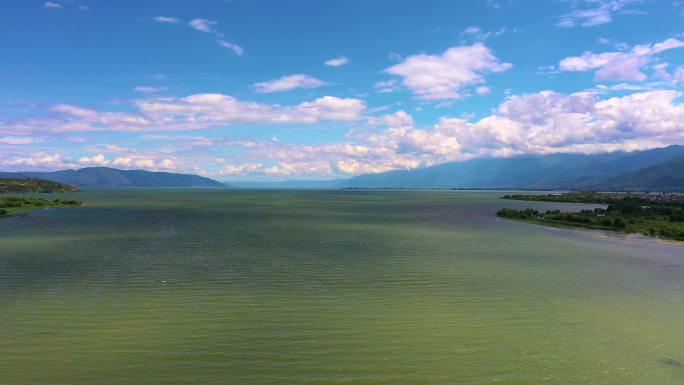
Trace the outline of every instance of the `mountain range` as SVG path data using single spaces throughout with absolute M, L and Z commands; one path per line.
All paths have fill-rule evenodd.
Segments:
M 578 154 L 527 155 L 507 158 L 480 158 L 459 162 L 447 163 L 432 167 L 410 170 L 361 175 L 336 183 L 332 187 L 363 188 L 456 188 L 539 189 L 604 190 L 684 190 L 684 146 L 674 146 L 627 153 L 619 152 L 592 155 Z
M 248 188 L 470 188 L 493 189 L 556 189 L 579 190 L 637 190 L 684 191 L 684 146 L 673 145 L 668 147 L 632 152 L 617 152 L 591 155 L 576 154 L 525 155 L 506 158 L 480 158 L 417 169 L 358 175 L 348 179 L 301 181 L 261 182 L 231 182 L 230 186 Z M 0 173 L 0 178 L 38 178 L 80 187 L 226 187 L 226 184 L 198 175 L 138 170 L 122 170 L 104 167 L 90 167 L 77 170 L 65 170 L 49 172 L 38 172 Z
M 163 172 L 153 172 L 142 170 L 122 170 L 105 167 L 89 167 L 76 170 L 65 170 L 49 172 L 20 172 L 16 173 L 0 172 L 0 178 L 11 178 L 16 179 L 37 178 L 79 187 L 226 187 L 226 185 L 217 181 L 208 178 L 190 174 L 182 174 Z

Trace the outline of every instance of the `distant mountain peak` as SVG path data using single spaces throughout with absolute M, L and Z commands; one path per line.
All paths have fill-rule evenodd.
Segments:
M 21 178 L 31 177 L 82 187 L 226 187 L 226 185 L 212 179 L 192 174 L 183 174 L 157 171 L 137 170 L 124 170 L 107 167 L 87 167 L 76 170 L 72 169 L 49 172 L 34 172 L 0 173 L 8 177 L 12 175 Z

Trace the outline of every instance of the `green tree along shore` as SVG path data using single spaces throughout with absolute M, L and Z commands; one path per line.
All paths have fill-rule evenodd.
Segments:
M 594 193 L 583 192 L 579 193 L 537 195 L 506 195 L 502 199 L 534 201 L 583 203 L 606 204 L 607 208 L 599 208 L 577 212 L 561 212 L 557 210 L 548 210 L 544 214 L 530 208 L 523 210 L 504 208 L 497 212 L 497 216 L 511 219 L 528 221 L 553 226 L 568 226 L 595 229 L 610 230 L 625 233 L 638 233 L 650 236 L 656 236 L 684 241 L 684 195 L 680 194 L 654 193 Z
M 57 199 L 51 200 L 40 198 L 30 198 L 14 196 L 8 196 L 6 197 L 0 197 L 0 218 L 7 217 L 15 215 L 19 212 L 30 210 L 46 208 L 57 207 L 80 206 L 82 201 L 76 200 L 69 200 Z
M 76 187 L 70 186 L 65 184 L 39 179 L 0 179 L 0 193 L 69 193 L 78 191 Z

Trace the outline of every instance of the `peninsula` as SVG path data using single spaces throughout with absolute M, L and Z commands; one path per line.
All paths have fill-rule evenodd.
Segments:
M 551 210 L 541 213 L 531 208 L 520 210 L 509 208 L 503 208 L 497 212 L 497 216 L 510 219 L 536 223 L 544 225 L 559 227 L 576 227 L 614 231 L 624 233 L 639 233 L 645 235 L 684 241 L 684 194 L 670 193 L 615 193 L 575 192 L 573 193 L 537 195 L 505 195 L 502 199 L 533 201 L 602 204 L 607 207 L 577 212 L 562 212 L 558 210 Z
M 0 197 L 0 218 L 2 218 L 25 214 L 25 211 L 38 209 L 59 207 L 80 206 L 82 202 L 78 200 L 71 200 L 57 199 L 51 200 L 40 198 L 32 198 L 13 196 L 6 196 L 4 197 Z
M 77 187 L 65 184 L 42 179 L 30 178 L 22 179 L 9 178 L 5 179 L 0 179 L 0 193 L 69 193 L 78 191 Z

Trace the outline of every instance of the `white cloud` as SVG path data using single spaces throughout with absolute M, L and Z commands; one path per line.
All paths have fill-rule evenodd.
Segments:
M 683 85 L 684 85 L 684 66 L 679 66 L 676 71 L 674 77 L 675 81 L 680 84 Z
M 264 173 L 266 169 L 261 163 L 247 163 L 238 166 L 230 164 L 225 166 L 220 172 L 220 175 L 229 175 L 233 176 L 238 175 L 245 175 L 257 173 Z
M 84 165 L 92 166 L 93 165 L 98 166 L 102 166 L 109 165 L 110 163 L 105 157 L 103 154 L 99 154 L 91 157 L 81 157 L 78 161 L 79 164 Z
M 654 77 L 659 78 L 665 81 L 672 81 L 673 79 L 672 75 L 668 74 L 667 67 L 670 65 L 667 63 L 659 63 L 652 66 L 652 67 L 654 71 Z
M 375 88 L 377 93 L 387 93 L 394 92 L 400 90 L 400 87 L 396 84 L 399 82 L 395 79 L 390 79 L 392 80 L 376 82 L 374 85 Z
M 156 16 L 151 18 L 153 20 L 160 23 L 165 23 L 176 24 L 180 22 L 180 19 L 176 18 L 176 17 Z
M 240 46 L 226 41 L 218 38 L 217 43 L 220 45 L 225 48 L 227 48 L 233 51 L 236 55 L 241 56 L 243 55 L 243 48 Z
M 574 10 L 561 16 L 557 25 L 565 28 L 569 28 L 577 26 L 590 27 L 610 23 L 613 21 L 613 15 L 618 12 L 626 12 L 623 8 L 633 3 L 638 3 L 640 0 L 588 0 L 585 2 L 593 7 Z M 639 13 L 634 10 L 629 13 Z
M 494 154 L 503 151 L 514 153 L 597 152 L 645 148 L 684 142 L 684 105 L 674 103 L 677 93 L 673 91 L 652 91 L 600 100 L 590 93 L 562 94 L 550 91 L 543 91 L 538 93 L 510 97 L 500 106 L 495 114 L 471 124 L 461 120 L 442 119 L 441 126 L 450 128 L 461 145 L 461 152 L 473 154 L 487 153 Z
M 158 87 L 152 86 L 138 86 L 134 88 L 134 91 L 142 93 L 156 93 L 165 91 L 169 90 L 169 87 L 163 86 L 156 86 Z
M 76 1 L 72 0 L 63 0 L 59 2 L 55 1 L 45 1 L 43 4 L 44 8 L 49 9 L 61 9 L 67 7 L 74 7 L 78 11 L 87 11 L 88 7 L 84 5 L 79 5 Z
M 369 124 L 375 126 L 380 125 L 384 125 L 390 127 L 413 127 L 413 119 L 411 115 L 404 111 L 400 110 L 392 114 L 387 114 L 382 116 L 378 118 L 371 118 L 368 120 Z
M 37 170 L 75 168 L 98 166 L 103 166 L 123 168 L 136 168 L 152 170 L 168 170 L 200 173 L 201 170 L 196 167 L 196 161 L 205 161 L 206 157 L 193 153 L 185 153 L 181 151 L 167 149 L 159 151 L 149 150 L 141 151 L 133 149 L 121 148 L 116 145 L 104 144 L 93 146 L 86 146 L 83 150 L 97 155 L 83 155 L 73 160 L 74 154 L 74 149 L 60 149 L 60 153 L 54 153 L 38 149 L 25 149 L 8 154 L 9 151 L 0 150 L 0 169 L 7 168 L 21 171 L 22 169 Z M 179 148 L 187 149 L 191 145 L 183 141 Z M 104 152 L 92 152 L 98 149 Z M 120 153 L 115 156 L 111 153 Z
M 135 112 L 109 112 L 68 104 L 58 104 L 47 107 L 48 114 L 30 115 L 8 121 L 0 121 L 0 134 L 77 132 L 108 131 L 179 131 L 209 129 L 238 123 L 251 124 L 312 124 L 324 121 L 355 121 L 360 119 L 366 108 L 365 101 L 358 99 L 327 96 L 292 106 L 273 105 L 239 100 L 231 96 L 220 94 L 196 94 L 181 98 L 172 97 L 143 99 L 134 102 Z
M 0 143 L 4 143 L 14 145 L 20 145 L 31 144 L 46 141 L 43 139 L 31 137 L 19 136 L 5 136 L 0 138 Z
M 218 22 L 210 20 L 201 18 L 196 18 L 198 19 L 193 19 L 187 24 L 191 27 L 199 31 L 207 33 L 219 33 L 212 27 Z
M 511 63 L 500 63 L 490 49 L 479 42 L 470 46 L 462 46 L 450 48 L 441 55 L 433 55 L 421 54 L 408 57 L 402 62 L 386 69 L 386 73 L 402 77 L 403 84 L 411 90 L 418 98 L 427 100 L 450 99 L 460 99 L 464 97 L 463 88 L 485 82 L 484 74 L 502 72 L 512 68 Z
M 489 94 L 491 91 L 490 87 L 486 86 L 480 86 L 476 88 L 476 92 L 478 95 L 482 95 Z
M 610 52 L 600 53 L 586 52 L 580 56 L 568 57 L 560 61 L 558 67 L 560 71 L 577 71 L 581 72 L 593 70 L 596 70 L 595 75 L 596 80 L 625 81 L 643 81 L 648 77 L 643 71 L 647 64 L 652 60 L 654 56 L 667 50 L 684 47 L 684 42 L 679 40 L 670 38 L 662 42 L 649 45 L 640 45 L 634 46 L 629 52 Z
M 641 48 L 647 51 L 649 50 L 653 53 L 659 53 L 671 49 L 684 47 L 684 42 L 677 39 L 670 38 L 660 43 L 656 43 L 651 47 L 647 47 Z
M 135 161 L 135 165 L 136 167 L 145 168 L 147 169 L 154 168 L 156 167 L 154 161 L 150 159 L 140 159 Z
M 147 157 L 134 155 L 117 157 L 113 160 L 106 159 L 106 155 L 100 154 L 89 157 L 85 156 L 78 159 L 78 164 L 82 166 L 109 166 L 125 168 L 157 169 L 172 170 L 178 169 L 177 168 L 176 162 L 171 159 L 165 158 L 157 163 L 154 159 Z
M 350 60 L 346 57 L 345 56 L 341 56 L 336 58 L 330 59 L 324 62 L 325 65 L 334 67 L 338 67 L 344 65 L 349 64 Z
M 474 122 L 461 118 L 443 117 L 434 127 L 418 128 L 413 126 L 413 119 L 404 111 L 368 120 L 373 129 L 369 131 L 355 130 L 347 136 L 350 142 L 303 145 L 271 141 L 253 142 L 248 145 L 244 158 L 275 162 L 274 166 L 249 167 L 233 166 L 244 175 L 265 175 L 295 177 L 331 175 L 338 176 L 421 167 L 484 156 L 508 156 L 530 153 L 593 153 L 613 151 L 631 151 L 684 143 L 684 104 L 674 102 L 680 93 L 662 90 L 637 93 L 621 97 L 599 99 L 596 94 L 585 92 L 568 94 L 546 91 L 509 97 L 490 115 Z M 387 125 L 386 129 L 377 132 L 378 125 Z
M 0 165 L 7 167 L 14 167 L 45 168 L 60 168 L 72 166 L 74 164 L 62 162 L 60 154 L 50 154 L 39 151 L 27 157 L 16 157 L 9 159 L 0 159 Z
M 132 167 L 135 165 L 135 161 L 132 157 L 126 156 L 124 157 L 119 157 L 114 160 L 113 165 L 117 167 L 124 167 L 129 168 L 127 167 Z
M 308 75 L 299 74 L 285 76 L 271 81 L 257 83 L 253 85 L 256 91 L 260 93 L 269 93 L 286 91 L 298 88 L 302 88 L 309 89 L 324 86 L 330 84 L 326 82 Z
M 403 110 L 367 119 L 364 101 L 356 99 L 343 99 L 330 96 L 291 106 L 282 106 L 242 101 L 222 94 L 199 94 L 181 98 L 160 98 L 139 100 L 131 113 L 104 112 L 89 108 L 65 104 L 50 106 L 51 115 L 42 114 L 14 122 L 0 122 L 0 132 L 12 138 L 21 132 L 108 131 L 172 131 L 216 128 L 235 123 L 268 124 L 288 123 L 309 124 L 330 120 L 357 122 L 343 142 L 308 144 L 289 143 L 276 139 L 259 141 L 239 140 L 211 135 L 204 138 L 199 132 L 192 136 L 165 133 L 143 135 L 139 139 L 159 142 L 159 152 L 145 151 L 143 144 L 103 144 L 82 147 L 86 154 L 70 162 L 65 155 L 46 150 L 28 150 L 23 146 L 3 145 L 0 136 L 0 166 L 14 168 L 57 168 L 107 165 L 115 167 L 176 170 L 207 173 L 201 162 L 213 165 L 216 174 L 244 177 L 283 178 L 314 177 L 333 177 L 420 167 L 484 156 L 510 156 L 515 154 L 573 152 L 591 153 L 608 151 L 645 149 L 673 144 L 684 144 L 684 104 L 678 101 L 681 94 L 675 91 L 653 90 L 620 97 L 605 98 L 594 92 L 562 93 L 547 91 L 507 97 L 489 116 L 476 120 L 471 117 L 442 117 L 434 126 L 417 127 L 411 115 Z M 220 151 L 227 148 L 239 150 L 239 155 L 229 157 Z M 634 85 L 624 84 L 625 91 Z
M 94 110 L 78 106 L 67 104 L 57 104 L 50 107 L 49 110 L 55 112 L 63 113 L 77 118 L 92 120 L 96 119 L 100 116 L 98 112 Z
M 173 160 L 166 158 L 168 159 L 163 159 L 158 165 L 159 168 L 164 169 L 173 170 L 178 168 L 176 164 Z
M 353 121 L 359 119 L 365 108 L 365 102 L 358 99 L 348 98 L 341 98 L 329 96 L 325 96 L 310 102 L 305 102 L 300 104 L 296 107 L 297 113 L 314 117 L 319 120 Z
M 460 33 L 460 37 L 471 37 L 478 41 L 484 41 L 491 37 L 495 37 L 505 33 L 506 29 L 502 28 L 494 32 L 490 31 L 483 31 L 480 27 L 476 26 L 469 26 Z
M 628 49 L 629 49 L 629 47 L 626 43 L 618 42 L 608 38 L 602 37 L 598 39 L 597 40 L 597 44 L 606 45 L 611 46 L 620 51 L 624 51 Z
M 233 97 L 220 94 L 197 94 L 178 99 L 171 98 L 142 101 L 138 103 L 141 115 L 151 121 L 156 122 L 180 129 L 198 129 L 236 123 L 270 124 L 289 123 L 314 123 L 324 120 L 352 121 L 359 119 L 365 108 L 365 103 L 358 99 L 345 99 L 329 96 L 322 97 L 310 102 L 305 102 L 295 106 L 287 107 L 240 101 Z
M 621 83 L 610 85 L 600 84 L 593 88 L 586 90 L 586 92 L 601 94 L 605 93 L 608 91 L 650 91 L 655 90 L 662 89 L 663 83 L 661 82 L 654 82 L 652 83 Z

